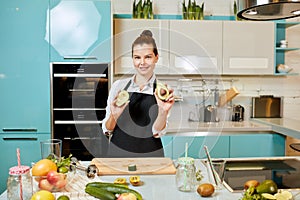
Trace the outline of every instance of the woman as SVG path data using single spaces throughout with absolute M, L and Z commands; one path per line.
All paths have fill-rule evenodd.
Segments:
M 132 52 L 133 64 L 136 72 L 133 77 L 115 81 L 111 88 L 107 103 L 106 114 L 102 124 L 103 133 L 107 135 L 109 139 L 109 144 L 108 157 L 163 157 L 164 153 L 162 143 L 160 138 L 165 132 L 167 125 L 167 120 L 169 112 L 174 103 L 173 90 L 169 90 L 169 96 L 163 101 L 158 98 L 156 87 L 156 77 L 154 73 L 155 66 L 159 58 L 157 47 L 151 31 L 145 29 L 141 34 L 132 44 Z M 116 104 L 118 93 L 122 90 L 127 90 L 130 96 L 129 101 L 119 108 Z

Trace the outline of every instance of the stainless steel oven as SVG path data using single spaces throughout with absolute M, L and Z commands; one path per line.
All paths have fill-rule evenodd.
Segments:
M 51 107 L 52 137 L 62 139 L 63 143 L 63 156 L 67 156 L 71 154 L 81 160 L 88 160 L 94 157 L 105 157 L 108 142 L 106 137 L 102 133 L 101 124 L 105 114 L 105 110 L 110 84 L 110 65 L 106 63 L 60 62 L 61 63 L 55 62 L 50 64 L 51 84 Z

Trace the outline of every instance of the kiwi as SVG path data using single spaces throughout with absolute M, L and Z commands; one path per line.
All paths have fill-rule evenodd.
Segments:
M 123 91 L 120 91 L 117 98 L 116 105 L 119 107 L 124 105 L 129 99 L 129 93 L 125 90 L 121 90 Z
M 212 195 L 214 193 L 215 189 L 213 185 L 209 183 L 204 183 L 200 185 L 199 185 L 197 189 L 198 194 L 199 194 L 203 197 L 208 197 Z
M 159 99 L 164 100 L 166 100 L 167 99 L 169 95 L 169 91 L 167 87 L 162 83 L 157 83 L 156 90 L 157 88 L 157 94 L 159 98 Z

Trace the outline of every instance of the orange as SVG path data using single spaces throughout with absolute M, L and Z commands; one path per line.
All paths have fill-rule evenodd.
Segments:
M 33 194 L 33 197 L 32 195 L 31 200 L 55 200 L 55 196 L 50 192 L 45 190 L 41 190 Z
M 32 175 L 35 176 L 45 176 L 47 175 L 49 171 L 57 171 L 57 167 L 55 163 L 52 161 L 48 159 L 43 159 L 34 164 L 34 166 L 32 168 Z

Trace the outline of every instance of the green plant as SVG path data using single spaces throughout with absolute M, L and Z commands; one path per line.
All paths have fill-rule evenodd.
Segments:
M 203 20 L 204 18 L 204 1 L 201 5 L 201 6 L 197 4 L 195 0 L 193 2 L 190 0 L 189 0 L 187 5 L 185 4 L 185 0 L 182 3 L 182 15 L 183 19 L 194 20 Z
M 132 18 L 143 19 L 154 19 L 153 8 L 153 4 L 151 0 L 140 0 L 137 2 L 136 3 L 136 0 L 133 1 L 132 10 Z

